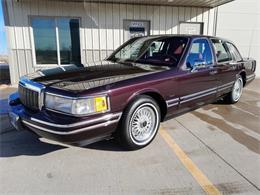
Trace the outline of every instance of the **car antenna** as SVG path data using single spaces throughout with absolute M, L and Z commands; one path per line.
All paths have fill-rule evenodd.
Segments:
M 248 60 L 250 58 L 252 46 L 253 39 L 255 31 L 255 30 L 253 27 L 251 34 L 249 47 L 248 56 Z

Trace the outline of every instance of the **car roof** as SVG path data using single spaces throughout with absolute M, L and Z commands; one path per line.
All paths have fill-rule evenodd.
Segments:
M 178 37 L 183 37 L 192 39 L 199 38 L 217 39 L 224 41 L 230 42 L 233 43 L 233 42 L 227 39 L 222 38 L 220 37 L 205 35 L 198 35 L 182 34 L 166 34 L 164 35 L 152 35 L 146 36 L 144 37 L 159 38 L 163 38 Z

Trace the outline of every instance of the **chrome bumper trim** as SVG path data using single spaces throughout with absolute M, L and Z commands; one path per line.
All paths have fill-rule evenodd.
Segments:
M 120 113 L 114 113 L 108 114 L 98 118 L 75 123 L 65 125 L 61 124 L 52 123 L 44 121 L 31 117 L 30 119 L 33 121 L 41 124 L 50 126 L 60 128 L 68 128 L 75 127 L 83 125 L 87 125 L 95 123 L 102 122 L 106 120 L 108 121 L 114 118 L 116 118 L 115 120 L 119 121 L 121 117 L 122 113 L 123 112 L 118 112 Z
M 246 81 L 250 81 L 254 79 L 255 79 L 255 74 L 253 74 L 251 75 L 246 77 Z
M 58 135 L 70 135 L 82 132 L 89 130 L 94 129 L 101 127 L 105 127 L 118 122 L 118 119 L 114 120 L 113 120 L 98 124 L 83 128 L 82 128 L 75 130 L 67 132 L 63 132 L 59 131 L 51 130 L 44 127 L 39 126 L 23 120 L 22 122 L 27 125 L 33 128 L 46 132 Z

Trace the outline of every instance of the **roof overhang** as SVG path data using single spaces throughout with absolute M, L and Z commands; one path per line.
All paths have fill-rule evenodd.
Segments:
M 84 2 L 93 2 L 110 3 L 114 3 L 133 4 L 154 5 L 162 5 L 175 6 L 194 7 L 202 7 L 213 8 L 235 0 L 61 0 L 59 1 Z

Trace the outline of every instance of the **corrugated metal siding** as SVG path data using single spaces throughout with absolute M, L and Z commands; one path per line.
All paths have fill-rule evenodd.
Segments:
M 29 16 L 38 16 L 77 17 L 81 18 L 80 38 L 82 63 L 85 64 L 94 60 L 99 60 L 104 58 L 112 52 L 116 48 L 124 42 L 123 34 L 123 19 L 135 19 L 150 20 L 151 24 L 151 35 L 164 34 L 173 34 L 178 33 L 179 25 L 179 21 L 204 22 L 204 34 L 212 35 L 214 28 L 214 10 L 212 9 L 193 7 L 182 7 L 162 6 L 144 5 L 122 4 L 83 2 L 48 1 L 38 0 L 29 0 L 18 2 L 14 0 L 6 1 L 9 16 L 9 21 L 10 25 L 6 27 L 10 51 L 10 69 L 12 77 L 12 83 L 17 83 L 20 76 L 34 71 L 40 67 L 35 64 L 33 40 L 31 35 L 32 31 L 30 27 Z

